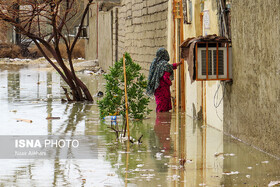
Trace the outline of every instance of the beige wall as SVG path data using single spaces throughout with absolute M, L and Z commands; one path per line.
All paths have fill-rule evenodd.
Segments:
M 109 67 L 113 65 L 113 59 L 112 61 L 113 56 L 112 51 L 113 46 L 112 45 L 112 28 L 111 15 L 111 11 L 107 12 L 100 11 L 98 17 L 99 18 L 98 23 L 98 58 L 99 64 L 106 72 L 109 68 Z
M 90 6 L 88 18 L 90 19 L 87 21 L 86 22 L 88 23 L 89 31 L 89 38 L 85 40 L 85 51 L 86 59 L 90 60 L 94 60 L 97 59 L 97 33 L 96 31 L 98 27 L 97 26 L 97 7 L 95 4 Z
M 214 98 L 216 91 L 218 97 L 217 102 L 223 97 L 222 89 L 221 85 L 219 90 L 218 88 L 221 81 L 204 81 L 206 82 L 196 81 L 192 84 L 189 76 L 188 67 L 187 63 L 185 63 L 185 74 L 186 106 L 186 114 L 194 118 L 202 118 L 202 108 L 205 112 L 206 109 L 206 115 L 204 114 L 204 119 L 206 119 L 206 123 L 220 130 L 223 130 L 223 103 L 217 108 L 214 107 Z M 208 11 L 210 23 L 210 28 L 201 27 L 201 20 L 200 16 L 201 10 L 201 5 L 200 0 L 192 0 L 192 20 L 191 24 L 184 24 L 184 38 L 196 37 L 202 35 L 211 34 L 215 34 L 219 35 L 218 24 L 217 7 L 217 3 L 215 0 L 211 0 L 205 1 L 204 6 L 204 11 Z
M 233 63 L 233 85 L 228 87 L 228 91 L 226 99 L 224 103 L 225 113 L 225 131 L 230 133 L 245 141 L 279 157 L 280 157 L 279 141 L 280 121 L 280 65 L 279 61 L 280 57 L 280 10 L 280 4 L 279 0 L 263 1 L 257 0 L 250 0 L 244 1 L 232 0 L 232 27 Z

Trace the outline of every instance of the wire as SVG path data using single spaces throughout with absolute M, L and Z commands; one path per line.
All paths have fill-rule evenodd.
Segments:
M 226 90 L 225 86 L 220 83 L 218 86 L 214 96 L 214 104 L 215 108 L 218 108 L 223 100 L 225 93 L 224 95 L 225 91 L 225 88 Z M 223 88 L 222 95 L 223 95 L 219 102 L 216 102 L 217 99 L 218 101 L 219 97 L 218 92 L 220 88 L 221 84 Z
M 225 85 L 222 84 L 221 85 L 221 81 L 220 84 L 218 86 L 214 96 L 214 106 L 216 109 L 216 113 L 217 117 L 221 120 L 219 121 L 223 121 L 219 115 L 217 109 L 221 104 L 224 98 L 225 93 L 225 89 L 226 89 Z M 219 102 L 217 102 L 219 98 L 218 92 L 221 86 L 222 85 L 223 89 L 222 91 L 222 95 L 223 95 Z

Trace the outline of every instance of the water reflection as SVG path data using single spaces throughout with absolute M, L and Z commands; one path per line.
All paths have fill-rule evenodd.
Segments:
M 168 112 L 163 112 L 165 113 L 157 113 L 156 115 L 156 119 L 154 127 L 154 131 L 157 136 L 157 138 L 159 142 L 159 148 L 163 153 L 165 155 L 169 155 L 171 150 L 171 149 L 170 130 L 171 126 L 172 113 Z
M 100 122 L 96 98 L 94 104 L 76 103 L 61 103 L 61 98 L 65 96 L 59 87 L 64 84 L 55 72 L 43 70 L 37 66 L 31 67 L 4 67 L 0 66 L 0 102 L 1 106 L 0 121 L 0 130 L 1 134 L 20 135 L 58 135 L 62 136 L 69 135 L 93 135 L 98 136 L 98 158 L 86 160 L 78 159 L 61 159 L 58 155 L 57 159 L 33 160 L 0 160 L 0 186 L 191 186 L 260 186 L 267 186 L 270 181 L 280 180 L 279 161 L 247 145 L 226 136 L 221 132 L 187 116 L 183 113 L 154 113 L 147 119 L 141 122 L 131 121 L 130 134 L 135 140 L 142 136 L 142 144 L 133 144 L 119 141 L 114 131 L 107 125 Z M 102 91 L 104 82 L 102 77 L 78 74 L 90 88 L 92 94 Z M 15 118 L 25 118 L 30 119 L 34 122 L 30 124 L 16 122 Z M 94 147 L 89 139 L 88 151 L 94 151 Z M 46 117 L 61 117 L 56 120 L 46 120 Z M 150 108 L 155 108 L 153 103 Z

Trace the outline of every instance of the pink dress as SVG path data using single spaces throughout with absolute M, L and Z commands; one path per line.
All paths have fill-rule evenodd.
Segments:
M 156 112 L 167 112 L 172 109 L 171 98 L 170 85 L 171 87 L 172 83 L 169 77 L 170 77 L 171 73 L 169 72 L 164 72 L 164 75 L 160 78 L 160 82 L 159 86 L 155 91 L 154 95 L 155 95 L 156 104 L 157 104 Z M 175 69 L 177 68 L 177 64 L 175 62 L 173 65 L 173 69 Z

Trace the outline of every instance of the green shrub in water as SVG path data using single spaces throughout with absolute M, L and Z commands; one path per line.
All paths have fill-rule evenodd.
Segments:
M 106 84 L 104 98 L 98 102 L 100 113 L 101 118 L 111 115 L 122 115 L 124 118 L 126 114 L 125 107 L 125 94 L 124 85 L 123 62 L 123 57 L 117 62 L 115 62 L 113 66 L 110 68 L 109 73 L 104 75 L 105 81 L 106 79 Z M 136 119 L 142 119 L 152 111 L 148 107 L 149 99 L 144 93 L 146 90 L 147 85 L 147 81 L 144 75 L 141 72 L 140 74 L 141 66 L 133 62 L 129 54 L 125 53 L 126 74 L 127 84 L 128 105 L 129 111 L 129 117 Z

